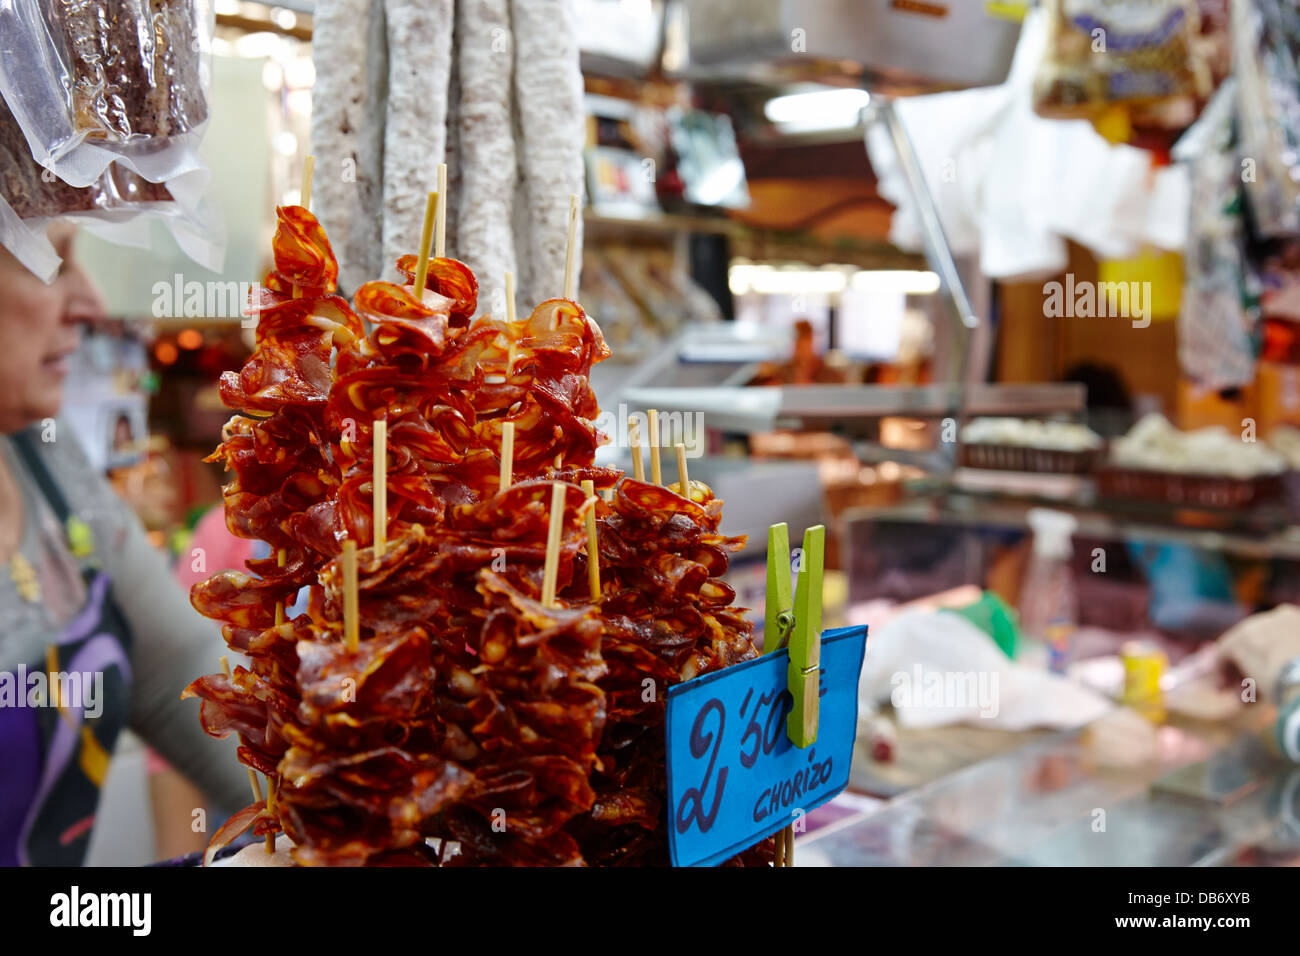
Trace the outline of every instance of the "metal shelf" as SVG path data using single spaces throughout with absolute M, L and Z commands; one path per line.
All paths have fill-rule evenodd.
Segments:
M 831 428 L 852 433 L 854 426 L 893 416 L 940 418 L 954 415 L 959 406 L 967 415 L 1041 415 L 1057 413 L 1081 413 L 1085 406 L 1085 387 L 1076 383 L 1046 383 L 1038 384 L 978 384 L 968 387 L 963 398 L 947 383 L 915 386 L 859 385 L 814 385 L 789 387 L 627 388 L 620 398 L 636 408 L 702 413 L 707 427 L 746 433 L 781 428 Z
M 1026 515 L 1032 507 L 1046 507 L 1071 513 L 1080 521 L 1075 535 L 1105 539 L 1152 541 L 1172 543 L 1254 559 L 1300 560 L 1300 528 L 1286 526 L 1280 515 L 1261 515 L 1261 520 L 1269 519 L 1272 527 L 1232 527 L 1213 529 L 1184 526 L 1159 520 L 1174 511 L 1151 503 L 1152 517 L 1139 517 L 1135 512 L 1145 503 L 1130 503 L 1119 507 L 1105 502 L 1010 497 L 958 491 L 943 483 L 923 480 L 908 486 L 915 497 L 901 504 L 882 508 L 863 508 L 846 511 L 842 520 L 911 521 L 972 526 L 988 525 L 1029 529 Z
M 583 212 L 584 228 L 593 238 L 609 235 L 620 237 L 630 234 L 671 235 L 688 232 L 736 235 L 744 231 L 743 225 L 723 216 L 713 216 L 682 214 L 674 214 L 651 211 L 644 216 L 628 216 L 597 212 L 588 207 Z

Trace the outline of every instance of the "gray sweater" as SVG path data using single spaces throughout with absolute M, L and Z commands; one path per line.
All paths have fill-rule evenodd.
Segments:
M 250 802 L 247 774 L 235 758 L 233 740 L 217 741 L 207 736 L 200 727 L 197 700 L 181 701 L 180 692 L 196 677 L 218 671 L 218 657 L 226 651 L 218 627 L 198 614 L 173 578 L 165 556 L 150 545 L 138 519 L 90 465 L 70 426 L 59 420 L 54 441 L 39 444 L 45 462 L 72 510 L 91 527 L 96 557 L 111 581 L 112 596 L 132 629 L 130 727 L 209 797 L 218 813 L 242 806 Z M 46 647 L 79 610 L 86 596 L 75 558 L 69 553 L 62 527 L 7 436 L 0 436 L 0 449 L 22 493 L 24 513 L 20 552 L 37 571 L 42 593 L 38 604 L 23 599 L 7 567 L 0 574 L 0 672 L 42 663 Z

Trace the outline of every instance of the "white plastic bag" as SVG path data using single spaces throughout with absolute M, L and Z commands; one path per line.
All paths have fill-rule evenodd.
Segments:
M 35 163 L 8 113 L 0 103 L 0 242 L 33 273 L 49 283 L 62 263 L 46 235 L 47 224 L 56 219 L 67 220 L 83 226 L 105 240 L 116 244 L 146 248 L 150 245 L 150 220 L 161 220 L 186 254 L 203 266 L 219 272 L 224 258 L 224 230 L 219 212 L 201 202 L 212 174 L 203 166 L 162 183 L 151 183 L 115 164 L 110 165 L 96 182 L 87 187 L 72 187 Z
M 1027 15 L 1008 80 L 998 87 L 900 99 L 893 105 L 915 148 L 954 254 L 979 252 L 981 273 L 992 279 L 1024 280 L 1062 272 L 1069 266 L 1065 239 L 1075 239 L 1103 258 L 1131 258 L 1148 245 L 1179 252 L 1185 243 L 1190 189 L 1186 170 L 1178 166 L 1152 171 L 1150 154 L 1134 147 L 1109 145 L 1086 120 L 1047 120 L 1033 113 L 1032 81 L 1046 43 L 1046 22 L 1040 9 Z M 922 248 L 919 221 L 888 136 L 877 124 L 868 130 L 867 146 L 880 193 L 897 205 L 889 238 L 902 249 Z
M 947 611 L 919 609 L 900 613 L 872 632 L 859 684 L 859 706 L 868 711 L 889 700 L 901 727 L 932 727 L 963 723 L 1016 731 L 1036 727 L 1069 728 L 1088 724 L 1112 708 L 1111 702 L 1065 678 L 1009 660 L 989 635 L 960 615 Z

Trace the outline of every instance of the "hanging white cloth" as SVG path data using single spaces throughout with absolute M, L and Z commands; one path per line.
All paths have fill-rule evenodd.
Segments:
M 1047 120 L 1032 112 L 1032 80 L 1046 45 L 1046 20 L 1039 9 L 1028 13 L 1007 82 L 999 86 L 896 100 L 894 107 L 913 144 L 955 255 L 979 254 L 980 270 L 991 279 L 1028 279 L 1059 273 L 1067 267 L 1066 239 L 1077 241 L 1105 259 L 1131 257 L 1148 245 L 1180 252 L 1186 242 L 1190 190 L 1186 170 L 1178 166 L 1154 169 L 1148 151 L 1108 142 L 1085 120 Z M 889 238 L 902 249 L 919 250 L 924 247 L 916 210 L 887 131 L 874 124 L 867 132 L 867 148 L 881 194 L 897 206 Z

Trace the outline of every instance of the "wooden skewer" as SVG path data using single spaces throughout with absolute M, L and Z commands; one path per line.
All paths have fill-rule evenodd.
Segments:
M 436 211 L 438 204 L 438 192 L 430 191 L 427 196 L 425 213 L 413 290 L 415 297 L 423 303 L 423 294 L 427 280 L 428 264 Z
M 276 811 L 276 788 L 274 779 L 268 776 L 267 805 L 267 809 L 268 813 L 274 815 Z M 265 836 L 265 851 L 269 856 L 275 853 L 275 842 L 276 838 L 274 832 L 268 832 Z
M 275 614 L 275 624 L 277 627 L 286 621 L 285 605 L 283 600 L 276 601 Z M 281 568 L 285 567 L 287 557 L 285 549 L 277 549 L 277 566 Z
M 657 410 L 653 409 L 647 409 L 651 467 L 651 480 L 656 485 L 662 485 L 662 479 L 660 455 Z
M 349 539 L 344 541 L 342 553 L 344 631 L 345 640 L 349 650 L 355 652 L 359 647 L 359 599 L 356 542 Z
M 542 591 L 542 604 L 547 607 L 555 607 L 559 551 L 564 511 L 565 493 L 565 485 L 556 481 L 552 487 L 548 532 Z
M 440 258 L 445 257 L 446 210 L 447 178 L 447 167 L 445 163 L 439 163 L 437 171 L 437 201 L 435 247 L 435 257 Z
M 386 553 L 386 535 L 388 519 L 386 475 L 387 461 L 387 419 L 376 419 L 374 423 L 373 444 L 373 466 L 372 485 L 375 558 L 382 558 Z
M 513 272 L 507 271 L 505 275 L 506 320 L 512 327 L 517 321 L 515 297 L 515 278 Z M 506 375 L 512 375 L 517 352 L 517 343 L 512 340 L 509 344 L 508 349 Z
M 254 798 L 254 802 L 262 802 L 263 798 L 256 772 L 250 767 L 246 767 L 250 785 Z M 231 670 L 228 657 L 224 655 L 219 658 L 220 665 L 223 673 L 227 678 L 231 678 Z
M 633 477 L 638 481 L 644 481 L 645 477 L 638 422 L 634 417 L 629 423 L 629 441 L 632 453 Z
M 686 452 L 686 446 L 682 443 L 677 443 L 675 447 L 676 451 L 677 464 L 679 473 L 679 487 L 683 496 L 690 498 L 691 492 L 691 484 L 688 472 L 688 468 Z
M 502 426 L 502 442 L 500 471 L 499 490 L 503 491 L 512 485 L 515 423 L 506 421 Z
M 581 486 L 584 492 L 588 497 L 590 505 L 585 518 L 587 537 L 587 552 L 588 574 L 591 597 L 593 601 L 598 601 L 601 596 L 598 543 L 596 519 L 594 501 L 594 482 L 590 478 L 582 481 Z
M 314 170 L 314 155 L 309 154 L 304 158 L 302 188 L 300 192 L 301 200 L 299 205 L 306 209 L 310 209 L 310 204 L 312 188 L 312 182 Z
M 775 833 L 775 846 L 774 867 L 794 867 L 793 836 L 793 826 L 791 825 Z
M 312 187 L 312 181 L 314 170 L 314 155 L 309 154 L 304 159 L 302 184 L 300 192 L 300 206 L 306 209 L 310 209 L 310 203 Z M 302 296 L 301 288 L 295 285 L 292 297 L 296 299 Z
M 568 225 L 563 294 L 565 298 L 573 301 L 577 301 L 577 282 L 575 265 L 576 253 L 576 235 L 579 207 L 579 197 L 575 194 L 571 194 Z

